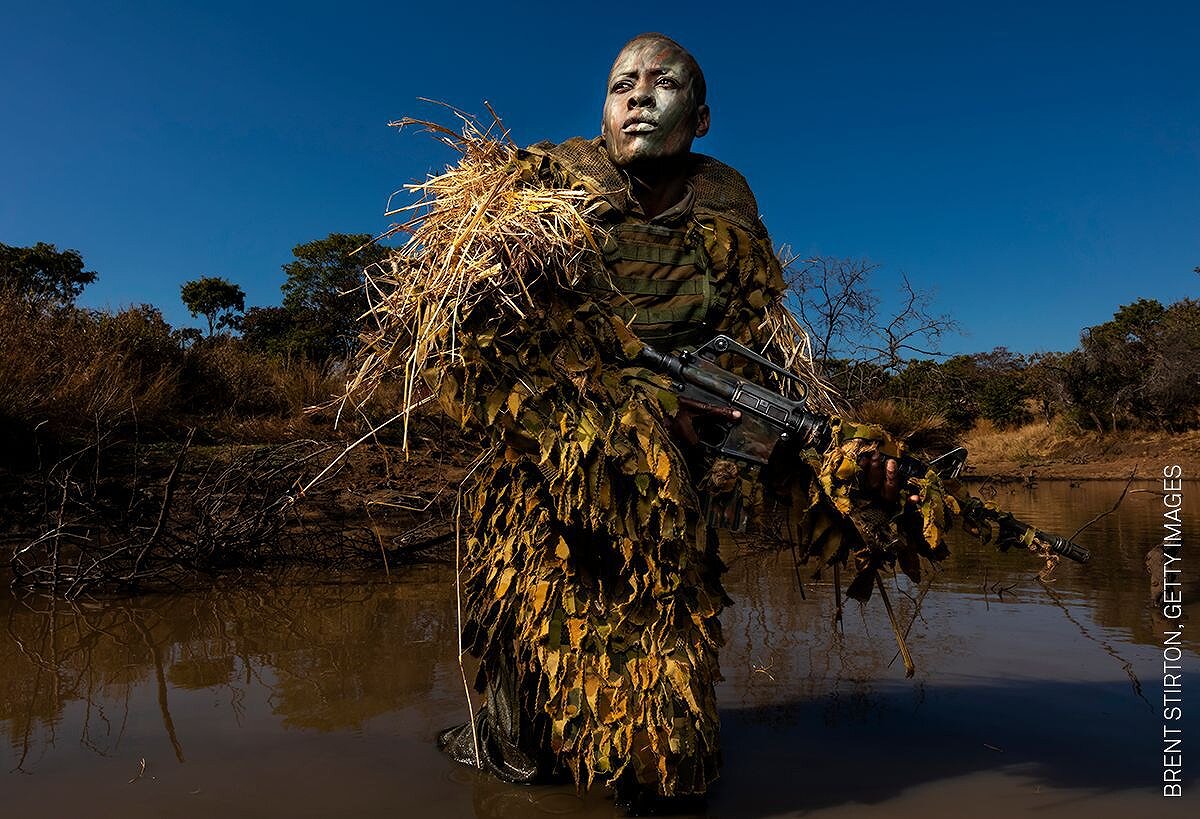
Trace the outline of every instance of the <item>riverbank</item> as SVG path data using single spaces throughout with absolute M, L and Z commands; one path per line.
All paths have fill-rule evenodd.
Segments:
M 227 571 L 289 566 L 315 566 L 333 569 L 383 568 L 386 573 L 398 565 L 442 555 L 453 540 L 452 513 L 456 489 L 475 451 L 472 442 L 457 438 L 457 448 L 442 445 L 447 436 L 439 419 L 419 418 L 414 423 L 408 457 L 394 441 L 349 447 L 344 434 L 262 443 L 203 440 L 189 433 L 184 441 L 144 443 L 134 437 L 114 435 L 62 457 L 30 463 L 0 465 L 0 550 L 11 556 L 8 566 L 17 587 L 46 589 L 70 598 L 87 593 L 129 593 L 190 584 L 198 577 Z
M 1163 466 L 1179 464 L 1185 478 L 1200 478 L 1200 431 L 1195 430 L 1182 433 L 1135 431 L 1107 433 L 1066 431 L 1054 425 L 1037 423 L 1010 430 L 997 430 L 983 423 L 962 438 L 962 445 L 969 449 L 970 476 L 1006 480 L 1055 479 L 1082 480 L 1128 478 L 1135 470 L 1141 478 L 1161 477 Z
M 452 515 L 456 490 L 479 447 L 437 416 L 416 421 L 407 459 L 396 441 L 362 445 L 343 458 L 348 429 L 335 436 L 317 427 L 267 444 L 232 440 L 142 443 L 135 438 L 111 437 L 69 455 L 19 467 L 0 464 L 0 549 L 13 556 L 10 565 L 21 586 L 51 588 L 70 596 L 96 590 L 133 591 L 189 581 L 191 577 L 225 570 L 299 564 L 346 568 L 384 567 L 385 572 L 403 563 L 444 555 L 453 543 Z M 1002 481 L 1124 479 L 1134 472 L 1145 481 L 1160 477 L 1164 466 L 1178 464 L 1185 478 L 1200 478 L 1200 430 L 1176 435 L 1144 432 L 1070 434 L 1051 426 L 1033 425 L 1014 430 L 975 429 L 961 440 L 970 452 L 970 478 Z M 265 430 L 240 430 L 243 439 Z

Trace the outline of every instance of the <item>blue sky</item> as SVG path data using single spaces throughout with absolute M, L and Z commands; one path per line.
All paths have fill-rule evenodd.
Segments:
M 936 290 L 936 308 L 953 313 L 967 332 L 945 345 L 951 353 L 1005 346 L 1021 352 L 1075 347 L 1080 328 L 1106 320 L 1119 305 L 1144 296 L 1171 302 L 1200 289 L 1200 115 L 1200 7 L 1190 3 L 817 4 L 700 3 L 651 12 L 624 5 L 423 3 L 8 3 L 0 38 L 4 123 L 0 131 L 0 242 L 22 245 L 45 241 L 79 250 L 100 279 L 81 298 L 87 306 L 159 305 L 173 323 L 193 323 L 179 301 L 179 284 L 201 275 L 221 275 L 244 286 L 250 304 L 276 304 L 291 246 L 334 232 L 381 232 L 389 193 L 447 162 L 448 154 L 416 133 L 397 133 L 385 124 L 403 115 L 436 113 L 416 98 L 435 98 L 477 112 L 488 99 L 521 143 L 597 133 L 606 72 L 621 42 L 642 30 L 664 31 L 692 50 L 706 71 L 713 130 L 694 147 L 734 166 L 748 177 L 774 240 L 808 254 L 866 257 L 882 265 L 875 284 L 885 297 L 903 271 L 917 287 Z

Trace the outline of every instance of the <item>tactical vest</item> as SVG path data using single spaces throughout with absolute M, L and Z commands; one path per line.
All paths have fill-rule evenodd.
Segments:
M 707 255 L 686 223 L 678 227 L 627 221 L 612 227 L 603 248 L 606 270 L 594 275 L 588 285 L 596 296 L 605 299 L 638 337 L 663 351 L 697 346 L 711 336 L 724 314 L 729 299 L 714 283 Z

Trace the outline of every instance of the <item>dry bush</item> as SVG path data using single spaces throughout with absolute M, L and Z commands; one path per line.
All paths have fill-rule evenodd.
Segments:
M 911 449 L 936 455 L 955 447 L 954 433 L 943 414 L 930 412 L 917 406 L 892 399 L 863 401 L 855 410 L 856 420 L 881 426 L 892 435 L 905 441 Z
M 136 421 L 162 417 L 173 408 L 176 398 L 174 370 L 166 363 L 156 364 L 141 357 L 137 348 L 108 332 L 94 316 L 73 308 L 40 309 L 10 294 L 0 294 L 0 326 L 5 328 L 6 342 L 0 349 L 0 423 L 24 431 L 46 426 L 44 433 L 53 438 L 72 438 Z
M 289 416 L 301 416 L 308 408 L 327 403 L 341 395 L 345 387 L 345 376 L 331 372 L 329 368 L 305 359 L 296 359 L 288 361 L 273 360 L 268 372 L 273 388 L 280 400 L 282 410 Z
M 0 535 L 15 583 L 72 596 L 99 589 L 131 589 L 183 582 L 192 574 L 280 561 L 306 561 L 341 566 L 402 560 L 447 542 L 454 494 L 450 487 L 474 449 L 442 421 L 421 414 L 414 419 L 416 450 L 409 461 L 383 446 L 357 448 L 323 484 L 300 495 L 298 487 L 369 427 L 366 414 L 394 413 L 401 400 L 399 385 L 382 380 L 367 407 L 344 417 L 342 427 L 334 431 L 335 405 L 322 414 L 305 409 L 331 400 L 343 390 L 346 372 L 301 360 L 283 361 L 249 350 L 234 338 L 201 339 L 185 350 L 156 309 L 139 306 L 114 314 L 34 307 L 18 299 L 0 298 L 0 322 L 8 337 L 0 352 Z
M 250 567 L 302 563 L 341 568 L 390 565 L 428 556 L 452 543 L 455 490 L 476 450 L 465 447 L 445 452 L 424 447 L 427 418 L 414 423 L 414 446 L 407 460 L 385 447 L 354 447 L 339 458 L 340 444 L 300 438 L 273 445 L 194 446 L 192 435 L 181 445 L 131 448 L 106 436 L 25 477 L 10 493 L 21 513 L 0 522 L 0 547 L 10 551 L 9 566 L 15 587 L 44 589 L 68 597 L 99 591 L 128 591 L 186 584 L 200 574 Z M 320 483 L 310 480 L 320 470 L 327 475 Z
M 233 416 L 246 416 L 279 414 L 283 409 L 283 402 L 275 390 L 272 380 L 267 376 L 273 360 L 265 354 L 247 350 L 235 339 L 224 337 L 213 337 L 196 342 L 187 352 L 182 377 L 187 409 L 192 412 L 223 419 Z
M 218 337 L 202 340 L 188 350 L 182 378 L 187 392 L 187 407 L 191 412 L 210 417 L 220 427 L 252 420 L 301 421 L 312 407 L 330 404 L 344 392 L 346 376 L 335 364 L 322 364 L 302 358 L 283 359 L 248 347 L 235 338 Z

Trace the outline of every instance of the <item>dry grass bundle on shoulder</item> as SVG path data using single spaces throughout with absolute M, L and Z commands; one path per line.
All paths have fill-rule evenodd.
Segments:
M 482 304 L 523 317 L 535 304 L 535 292 L 544 275 L 561 276 L 563 285 L 572 283 L 597 259 L 598 243 L 587 220 L 589 194 L 583 191 L 552 189 L 524 184 L 515 160 L 517 148 L 493 112 L 490 126 L 456 110 L 462 124 L 461 134 L 431 122 L 405 119 L 390 124 L 398 128 L 420 126 L 460 154 L 458 162 L 441 174 L 404 188 L 418 200 L 388 212 L 406 219 L 379 238 L 405 233 L 409 239 L 385 261 L 365 271 L 369 308 L 359 369 L 348 385 L 347 396 L 361 405 L 386 377 L 400 382 L 406 441 L 408 416 L 428 395 L 422 376 L 431 371 L 438 378 L 461 360 L 456 334 L 463 319 Z
M 809 336 L 796 317 L 783 302 L 779 301 L 767 307 L 762 327 L 767 340 L 765 344 L 765 355 L 781 367 L 797 375 L 807 387 L 805 402 L 811 411 L 839 414 L 846 410 L 836 389 L 826 380 L 813 360 Z
M 903 440 L 909 448 L 933 456 L 947 451 L 957 445 L 954 433 L 944 415 L 940 413 L 924 411 L 920 407 L 892 399 L 877 399 L 861 402 L 857 408 L 857 419 L 863 422 L 879 425 L 896 438 Z

